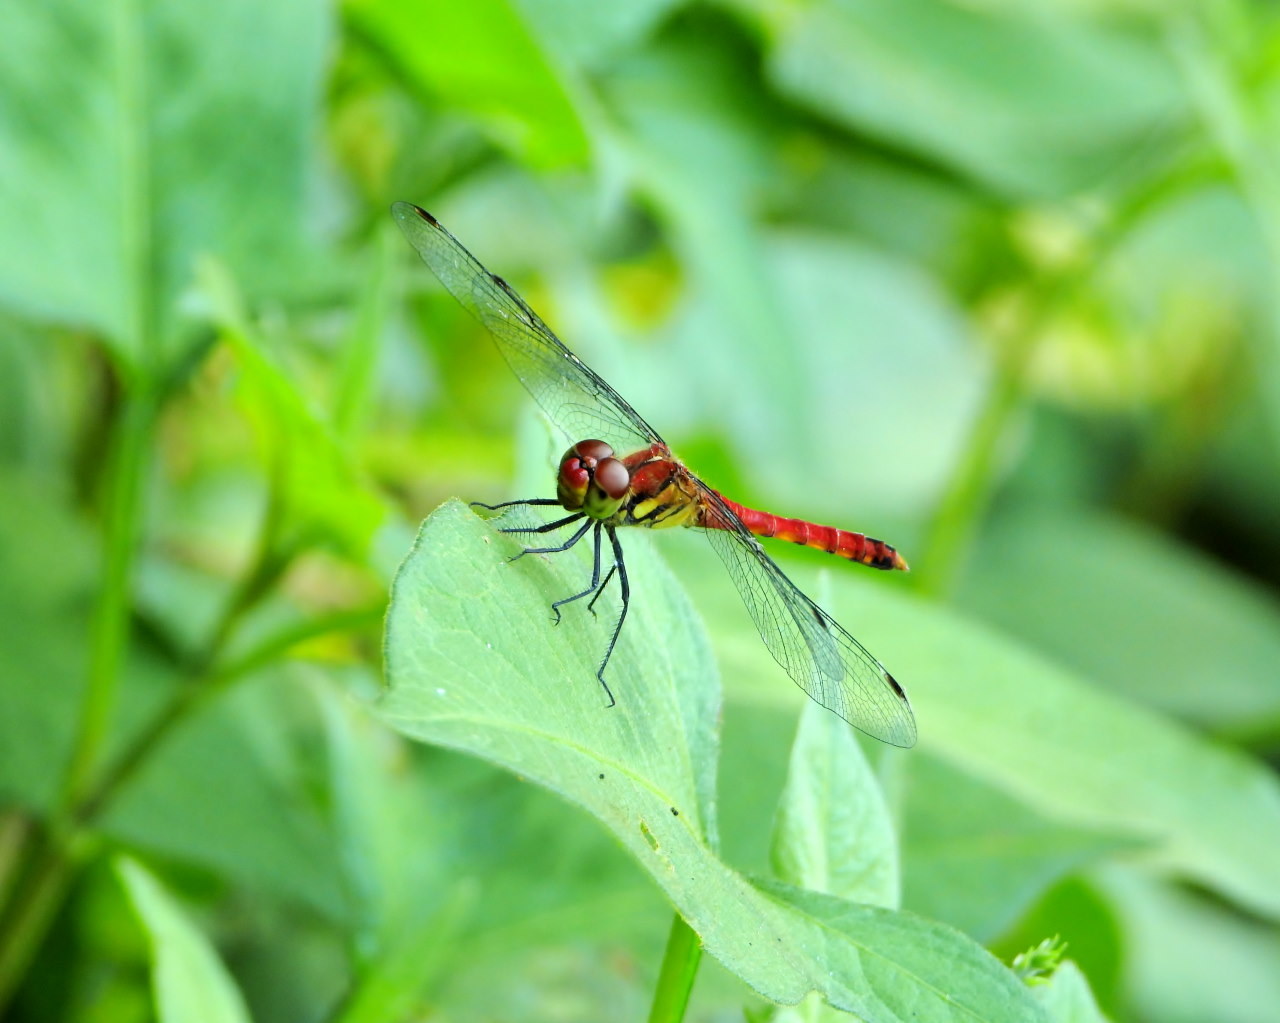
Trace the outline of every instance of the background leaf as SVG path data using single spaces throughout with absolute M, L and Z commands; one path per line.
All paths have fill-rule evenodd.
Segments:
M 260 294 L 280 289 L 301 264 L 297 244 L 303 211 L 305 171 L 329 25 L 323 6 L 293 1 L 264 12 L 243 2 L 150 8 L 130 3 L 107 6 L 60 3 L 14 11 L 0 51 L 0 177 L 9 183 L 0 195 L 0 235 L 24 240 L 0 254 L 0 298 L 27 314 L 100 331 L 127 365 L 156 354 L 139 349 L 148 333 L 169 337 L 180 322 L 173 301 L 191 279 L 195 254 L 210 250 L 245 268 Z M 60 111 L 52 118 L 37 115 L 52 104 Z
M 157 1017 L 163 1023 L 241 1023 L 250 1019 L 240 994 L 203 934 L 190 923 L 170 896 L 153 876 L 135 860 L 124 858 L 118 861 L 117 870 L 138 915 L 148 931 L 153 949 L 153 984 Z

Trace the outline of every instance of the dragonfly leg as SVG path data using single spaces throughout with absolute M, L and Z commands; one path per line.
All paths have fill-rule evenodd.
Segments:
M 601 524 L 597 521 L 593 535 L 594 545 L 592 578 L 588 587 L 579 593 L 552 603 L 551 607 L 554 617 L 554 624 L 559 625 L 562 616 L 559 607 L 586 596 L 596 590 L 599 584 L 601 567 Z
M 543 533 L 550 532 L 577 521 L 583 517 L 583 513 L 578 512 L 550 523 L 535 527 L 513 527 L 500 529 L 499 532 L 506 534 L 525 533 Z
M 614 556 L 614 564 L 620 581 L 621 599 L 622 603 L 621 610 L 606 652 L 597 673 L 597 678 L 609 699 L 609 707 L 616 705 L 616 700 L 603 676 L 612 654 L 626 617 L 630 599 L 629 583 L 625 567 L 621 545 L 617 537 L 615 528 L 611 525 L 606 525 Z
M 527 554 L 540 554 L 559 553 L 568 550 L 580 541 L 593 524 L 593 520 L 587 519 L 579 529 L 563 544 L 558 546 L 542 548 L 526 548 L 509 560 L 513 561 Z M 542 529 L 529 530 L 535 532 L 543 532 L 552 527 L 562 526 L 577 520 L 581 516 L 574 515 Z
M 603 593 L 612 579 L 618 568 L 616 561 L 609 571 L 595 595 L 588 605 L 588 611 L 594 616 L 594 606 L 596 602 Z
M 473 508 L 479 507 L 488 510 L 498 510 L 509 507 L 518 506 L 547 506 L 560 504 L 559 499 L 542 498 L 507 501 L 492 505 L 476 501 L 469 502 L 469 506 Z

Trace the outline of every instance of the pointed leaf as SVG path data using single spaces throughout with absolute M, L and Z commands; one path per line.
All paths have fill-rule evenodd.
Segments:
M 891 819 L 878 781 L 849 726 L 811 701 L 805 701 L 792 751 L 789 772 L 774 828 L 772 864 L 776 876 L 789 884 L 863 903 L 894 907 L 899 901 L 899 877 L 896 842 Z
M 139 917 L 150 937 L 152 948 L 152 982 L 158 1023 L 249 1023 L 250 1017 L 240 992 L 205 935 L 188 920 L 184 912 L 154 876 L 135 860 L 124 857 L 116 860 L 116 869 Z

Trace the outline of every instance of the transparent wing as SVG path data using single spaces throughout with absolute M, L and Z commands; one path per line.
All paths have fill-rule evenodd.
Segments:
M 397 202 L 392 207 L 393 218 L 419 255 L 452 296 L 489 331 L 511 369 L 569 443 L 591 438 L 604 440 L 620 452 L 628 453 L 663 440 L 602 378 L 579 360 L 502 278 L 492 274 L 429 213 L 409 203 Z
M 714 491 L 695 480 L 710 519 L 726 523 L 729 528 L 703 530 L 727 567 L 770 653 L 809 697 L 870 736 L 900 747 L 914 746 L 917 734 L 914 717 L 904 691 L 882 665 L 854 638 L 794 585 L 771 559 L 759 543 Z

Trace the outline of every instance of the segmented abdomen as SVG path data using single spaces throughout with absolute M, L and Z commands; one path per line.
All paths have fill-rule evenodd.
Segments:
M 908 566 L 893 546 L 862 534 L 791 518 L 786 518 L 748 508 L 720 495 L 725 504 L 736 514 L 749 531 L 758 536 L 783 540 L 807 546 L 876 568 L 907 570 Z M 714 516 L 704 516 L 697 524 L 705 528 L 725 528 L 716 522 Z

